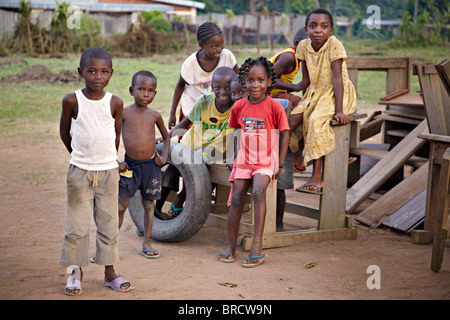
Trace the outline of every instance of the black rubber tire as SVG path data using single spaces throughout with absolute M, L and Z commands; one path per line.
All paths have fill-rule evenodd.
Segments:
M 212 188 L 208 169 L 202 160 L 201 155 L 183 144 L 172 142 L 167 162 L 175 166 L 181 174 L 186 191 L 186 200 L 183 209 L 176 218 L 169 220 L 160 219 L 161 215 L 155 212 L 151 238 L 159 241 L 168 242 L 182 242 L 192 237 L 199 231 L 206 221 L 211 207 L 211 200 Z M 130 199 L 128 209 L 132 219 L 140 231 L 144 230 L 143 223 L 143 212 L 144 212 L 140 190 L 138 190 L 134 197 Z M 157 143 L 156 150 L 161 155 L 163 145 Z

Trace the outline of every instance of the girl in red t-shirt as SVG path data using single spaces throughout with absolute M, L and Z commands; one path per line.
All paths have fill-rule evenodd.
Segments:
M 275 83 L 276 77 L 273 68 L 273 64 L 264 57 L 254 59 L 248 58 L 240 68 L 240 82 L 246 90 L 249 96 L 236 102 L 232 109 L 228 127 L 234 128 L 240 138 L 240 148 L 234 161 L 230 179 L 232 183 L 232 189 L 230 193 L 230 207 L 228 215 L 228 247 L 218 255 L 221 262 L 233 262 L 242 210 L 245 203 L 248 189 L 252 184 L 252 195 L 254 207 L 254 236 L 251 248 L 247 259 L 242 262 L 242 267 L 254 267 L 263 263 L 267 254 L 262 254 L 262 238 L 264 227 L 266 211 L 266 190 L 272 178 L 276 178 L 282 169 L 289 139 L 289 126 L 284 109 L 279 102 L 271 98 L 269 94 Z

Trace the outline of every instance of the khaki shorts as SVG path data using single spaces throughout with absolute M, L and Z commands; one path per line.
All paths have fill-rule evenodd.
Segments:
M 97 229 L 96 236 L 96 253 L 95 260 L 97 264 L 104 265 L 114 265 L 119 260 L 117 239 L 118 235 L 118 191 L 119 173 L 118 168 L 108 170 L 96 171 L 89 171 L 81 169 L 73 165 L 70 165 L 67 176 L 67 216 L 65 234 L 60 264 L 67 267 L 73 265 L 81 267 L 85 266 L 89 264 L 89 237 L 91 217 L 93 215 Z

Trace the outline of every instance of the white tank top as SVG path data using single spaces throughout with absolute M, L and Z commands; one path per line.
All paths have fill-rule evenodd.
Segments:
M 118 167 L 117 158 L 117 153 L 115 145 L 115 119 L 112 117 L 110 104 L 112 93 L 106 92 L 103 98 L 99 100 L 91 100 L 85 97 L 80 89 L 75 92 L 78 104 L 78 111 L 77 118 L 71 120 L 72 134 L 72 139 L 71 144 L 72 150 L 70 163 L 82 169 L 87 170 L 95 171 L 112 169 Z

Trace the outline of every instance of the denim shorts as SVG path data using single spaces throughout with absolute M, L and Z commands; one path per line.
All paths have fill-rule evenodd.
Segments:
M 156 200 L 160 199 L 161 193 L 161 168 L 154 163 L 155 157 L 145 160 L 134 160 L 130 158 L 125 154 L 125 161 L 128 165 L 128 171 L 120 173 L 119 192 L 119 196 L 127 198 L 132 198 L 138 189 L 141 191 L 142 197 L 148 200 Z

